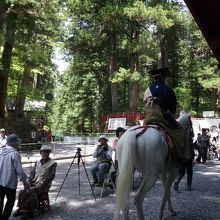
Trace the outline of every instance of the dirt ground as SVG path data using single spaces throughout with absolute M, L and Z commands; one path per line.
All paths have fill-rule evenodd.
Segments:
M 50 191 L 51 212 L 40 216 L 36 219 L 67 220 L 108 220 L 113 219 L 113 213 L 114 211 L 116 198 L 114 190 L 108 188 L 103 197 L 99 198 L 101 188 L 95 188 L 94 192 L 96 200 L 94 198 L 89 183 L 88 178 L 92 180 L 89 169 L 94 162 L 94 160 L 90 157 L 85 157 L 85 163 L 86 171 L 83 167 L 82 163 L 80 163 L 79 168 L 80 174 L 78 171 L 77 159 L 75 159 L 68 175 L 66 175 L 72 161 L 72 159 L 68 160 L 58 160 L 57 172 Z M 194 191 L 186 191 L 186 177 L 184 177 L 180 183 L 179 188 L 177 192 L 172 189 L 172 193 L 171 197 L 174 209 L 178 214 L 172 218 L 168 218 L 168 212 L 166 208 L 164 214 L 164 219 L 183 220 L 220 220 L 220 161 L 207 161 L 207 165 L 197 164 L 194 167 L 193 186 Z M 146 220 L 156 220 L 159 212 L 162 190 L 162 186 L 161 181 L 158 180 L 154 187 L 147 194 L 144 201 L 143 206 Z M 65 145 L 58 145 L 56 148 L 55 156 L 75 155 L 77 146 Z M 131 220 L 137 220 L 137 213 L 134 205 L 133 204 L 133 197 L 136 190 L 133 190 L 130 199 L 130 210 L 129 214 Z M 32 160 L 39 158 L 39 152 L 30 153 L 22 153 L 22 159 L 26 160 L 28 157 Z M 82 154 L 90 154 L 94 146 L 80 146 L 82 149 Z M 140 185 L 141 181 L 138 172 L 135 176 L 135 183 L 136 189 Z M 65 177 L 67 177 L 56 201 L 55 199 Z M 29 172 L 29 167 L 26 167 L 24 171 Z M 22 187 L 19 183 L 18 190 Z M 16 220 L 12 216 L 10 220 Z M 88 173 L 88 177 L 87 176 L 85 171 Z M 14 206 L 14 211 L 17 209 Z

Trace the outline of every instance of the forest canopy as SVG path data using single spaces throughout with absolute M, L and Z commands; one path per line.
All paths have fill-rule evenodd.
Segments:
M 81 132 L 99 132 L 104 130 L 103 115 L 111 113 L 126 112 L 144 112 L 143 94 L 150 81 L 148 71 L 157 66 L 168 66 L 171 72 L 171 76 L 167 82 L 176 92 L 178 103 L 178 110 L 190 111 L 197 116 L 201 116 L 203 111 L 215 111 L 217 115 L 219 111 L 219 92 L 220 78 L 216 60 L 188 10 L 182 1 L 172 0 L 152 0 L 138 1 L 128 0 L 124 1 L 114 0 L 110 1 L 106 0 L 49 0 L 1 0 L 0 9 L 0 58 L 0 87 L 1 91 L 0 104 L 0 123 L 9 125 L 16 117 L 28 121 L 42 119 L 45 125 L 52 128 L 59 135 Z M 34 111 L 30 114 L 25 111 L 25 100 L 42 101 L 47 103 L 43 111 Z M 63 72 L 59 72 L 56 63 L 57 50 L 61 52 L 63 58 L 68 64 L 68 68 Z

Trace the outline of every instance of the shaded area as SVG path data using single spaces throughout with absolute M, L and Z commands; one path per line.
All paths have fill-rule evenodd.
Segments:
M 191 13 L 207 41 L 210 47 L 218 61 L 220 64 L 220 30 L 218 24 L 220 17 L 219 9 L 220 7 L 220 1 L 218 0 L 207 1 L 195 0 L 184 0 Z

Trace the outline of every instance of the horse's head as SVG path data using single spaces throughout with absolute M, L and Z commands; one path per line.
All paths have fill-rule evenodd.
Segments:
M 192 123 L 190 118 L 191 116 L 191 114 L 190 113 L 182 112 L 181 111 L 179 118 L 177 120 L 182 126 L 184 129 L 191 128 L 191 123 Z

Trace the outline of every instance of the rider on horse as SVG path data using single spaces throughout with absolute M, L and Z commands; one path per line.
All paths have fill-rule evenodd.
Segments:
M 177 100 L 174 92 L 169 86 L 165 84 L 165 79 L 170 73 L 169 69 L 165 67 L 161 67 L 154 69 L 149 72 L 150 76 L 153 80 L 153 82 L 146 90 L 144 94 L 144 101 L 146 104 L 146 112 L 144 124 L 156 124 L 164 128 L 168 133 L 171 137 L 175 144 L 171 148 L 171 152 L 178 156 L 179 160 L 186 160 L 190 156 L 188 151 L 185 150 L 184 136 L 184 132 L 182 128 L 179 123 L 175 120 L 174 116 L 176 113 Z

